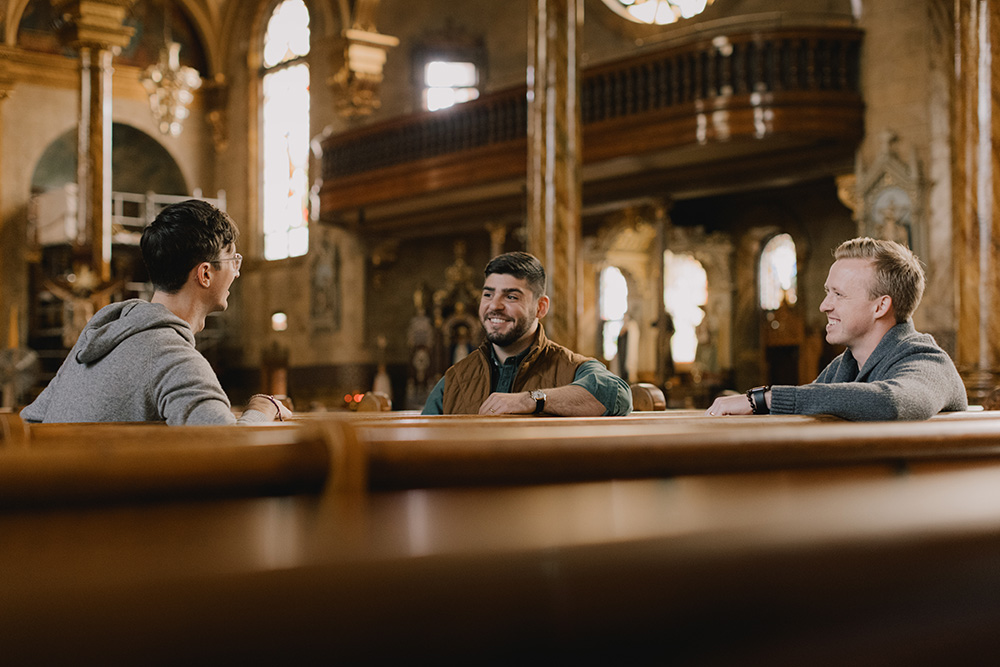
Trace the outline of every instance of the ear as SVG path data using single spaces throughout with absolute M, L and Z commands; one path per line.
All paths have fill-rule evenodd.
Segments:
M 888 295 L 883 295 L 876 300 L 874 315 L 875 315 L 876 320 L 887 316 L 893 315 L 894 308 L 893 307 L 892 298 Z
M 536 309 L 536 318 L 540 319 L 544 317 L 549 310 L 550 306 L 550 300 L 548 296 L 543 295 L 543 296 L 539 298 Z
M 206 288 L 210 287 L 212 278 L 211 269 L 211 264 L 208 262 L 201 262 L 192 269 L 196 283 L 200 286 Z

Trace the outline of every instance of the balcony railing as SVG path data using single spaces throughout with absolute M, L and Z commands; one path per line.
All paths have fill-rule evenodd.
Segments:
M 861 31 L 851 28 L 794 29 L 722 35 L 587 69 L 582 76 L 581 109 L 584 126 L 584 163 L 625 155 L 740 138 L 763 139 L 774 134 L 802 132 L 830 140 L 857 139 L 861 133 L 862 106 L 859 88 Z M 395 198 L 418 195 L 436 188 L 475 185 L 524 173 L 526 159 L 510 157 L 511 150 L 524 155 L 527 120 L 526 88 L 520 87 L 495 93 L 441 112 L 413 114 L 330 137 L 323 143 L 323 211 L 336 211 Z M 437 177 L 422 180 L 412 174 L 416 170 L 437 170 Z M 397 180 L 379 186 L 378 174 Z M 720 128 L 719 114 L 725 114 L 725 128 Z M 697 117 L 715 113 L 714 121 Z

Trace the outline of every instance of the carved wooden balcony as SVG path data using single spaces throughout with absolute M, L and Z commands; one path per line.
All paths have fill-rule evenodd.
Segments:
M 859 57 L 862 32 L 852 28 L 798 28 L 719 35 L 585 70 L 582 83 L 584 203 L 628 198 L 653 193 L 678 197 L 737 187 L 753 187 L 850 170 L 863 126 L 863 105 L 859 89 Z M 467 216 L 522 214 L 526 165 L 526 88 L 501 91 L 441 112 L 413 114 L 330 137 L 324 143 L 321 206 L 324 219 L 374 230 L 417 226 Z

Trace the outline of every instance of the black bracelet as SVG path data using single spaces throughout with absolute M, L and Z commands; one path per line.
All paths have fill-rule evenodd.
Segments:
M 771 413 L 767 404 L 765 394 L 771 390 L 771 385 L 767 385 L 753 388 L 747 391 L 747 397 L 751 407 L 752 413 L 756 415 L 758 414 L 765 415 Z

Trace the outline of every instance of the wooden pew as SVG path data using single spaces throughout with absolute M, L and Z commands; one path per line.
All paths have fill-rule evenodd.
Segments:
M 240 662 L 336 662 L 376 664 L 414 659 L 440 664 L 504 664 L 553 661 L 592 664 L 934 664 L 979 662 L 1000 650 L 1000 468 L 988 465 L 975 471 L 845 480 L 805 471 L 512 488 L 388 492 L 362 497 L 340 494 L 111 508 L 0 513 L 0 600 L 0 645 L 9 664 Z
M 708 419 L 491 419 L 471 417 L 410 421 L 394 424 L 382 421 L 352 422 L 367 450 L 368 482 L 370 489 L 385 489 L 550 483 L 608 479 L 657 478 L 696 474 L 716 474 L 746 471 L 876 465 L 891 473 L 919 464 L 945 465 L 1000 459 L 1000 419 L 976 418 L 866 424 L 803 416 Z
M 28 426 L 28 435 L 20 444 L 0 447 L 0 507 L 14 507 L 209 498 L 251 495 L 279 495 L 299 493 L 317 493 L 329 485 L 342 490 L 364 488 L 362 459 L 353 430 L 340 421 L 295 425 L 172 427 L 156 424 L 37 424 Z
M 147 424 L 51 424 L 31 426 L 20 450 L 0 450 L 0 481 L 14 479 L 5 489 L 12 502 L 67 502 L 74 499 L 100 500 L 168 497 L 174 488 L 177 497 L 205 495 L 214 483 L 222 493 L 253 493 L 255 488 L 315 490 L 325 482 L 332 488 L 352 491 L 464 486 L 558 483 L 595 480 L 654 478 L 764 470 L 873 466 L 892 473 L 919 463 L 944 466 L 1000 458 L 1000 421 L 986 417 L 937 419 L 918 423 L 853 424 L 822 416 L 780 416 L 709 419 L 687 413 L 680 415 L 639 415 L 622 418 L 542 419 L 528 417 L 486 418 L 476 416 L 379 418 L 316 417 L 295 423 L 242 427 L 171 428 Z

